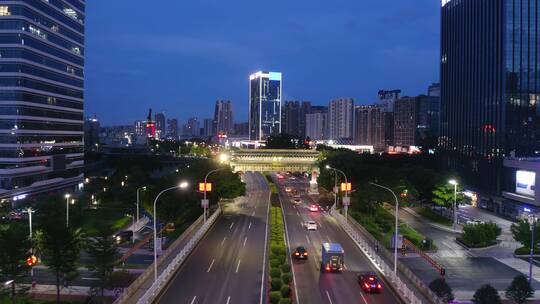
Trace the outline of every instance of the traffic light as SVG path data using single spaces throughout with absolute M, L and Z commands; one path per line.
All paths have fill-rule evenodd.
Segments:
M 341 191 L 344 192 L 350 192 L 352 189 L 352 187 L 351 183 L 341 183 Z
M 212 183 L 199 183 L 199 192 L 211 192 L 212 190 Z
M 38 260 L 36 256 L 35 255 L 31 255 L 33 256 L 28 257 L 26 261 L 26 264 L 29 266 L 34 266 L 37 262 Z

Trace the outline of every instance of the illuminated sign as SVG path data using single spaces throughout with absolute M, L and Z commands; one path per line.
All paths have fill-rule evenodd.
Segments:
M 344 192 L 350 192 L 352 189 L 352 187 L 351 183 L 341 183 L 341 191 Z
M 211 192 L 212 190 L 212 183 L 199 183 L 199 192 Z
M 530 197 L 535 197 L 535 184 L 536 174 L 535 172 L 519 170 L 517 171 L 516 172 L 516 193 Z

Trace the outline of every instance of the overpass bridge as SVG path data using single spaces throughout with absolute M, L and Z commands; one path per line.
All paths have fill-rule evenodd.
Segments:
M 295 172 L 306 172 L 310 174 L 314 173 L 318 176 L 319 172 L 318 160 L 320 156 L 320 152 L 313 150 L 289 150 L 267 149 L 242 149 L 231 152 L 230 165 L 234 172 L 282 172 L 286 171 Z

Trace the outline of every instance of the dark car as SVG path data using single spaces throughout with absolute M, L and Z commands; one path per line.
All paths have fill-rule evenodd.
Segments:
M 374 273 L 363 273 L 358 275 L 358 281 L 363 291 L 369 293 L 379 293 L 381 292 L 383 287 L 381 282 L 378 278 Z
M 126 231 L 121 231 L 115 235 L 115 240 L 119 243 L 130 241 L 133 237 L 133 231 L 129 230 L 124 230 Z
M 304 247 L 300 246 L 298 247 L 297 247 L 293 253 L 293 257 L 296 259 L 307 259 L 308 257 L 308 253 L 306 249 Z

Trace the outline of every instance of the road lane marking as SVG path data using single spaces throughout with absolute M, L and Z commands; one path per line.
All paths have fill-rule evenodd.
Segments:
M 226 304 L 229 304 L 230 302 L 230 297 L 231 299 L 230 295 L 227 300 Z
M 328 299 L 330 303 L 330 304 L 334 304 L 333 303 L 332 301 L 329 293 L 327 289 L 326 291 L 326 294 Z
M 191 304 L 195 303 L 195 302 L 197 298 L 197 296 L 194 296 L 194 297 L 190 303 Z
M 368 304 L 368 303 L 362 292 L 360 292 L 361 297 L 364 302 L 364 303 Z
M 253 211 L 251 215 L 252 217 L 255 216 L 255 211 Z
M 213 259 L 207 271 L 208 274 L 211 270 L 215 261 L 215 259 Z
M 308 243 L 310 243 L 310 240 L 307 234 L 305 236 Z
M 251 228 L 252 222 L 250 222 L 248 228 L 248 230 Z
M 238 273 L 241 262 L 240 258 L 239 260 L 236 268 L 236 271 L 234 272 Z
M 245 237 L 245 239 L 243 243 L 243 247 L 245 247 L 247 241 L 247 237 Z
M 233 225 L 234 227 L 234 222 L 232 222 L 229 228 L 230 229 L 232 229 Z
M 227 237 L 224 237 L 221 243 L 221 246 L 223 246 L 225 241 Z

